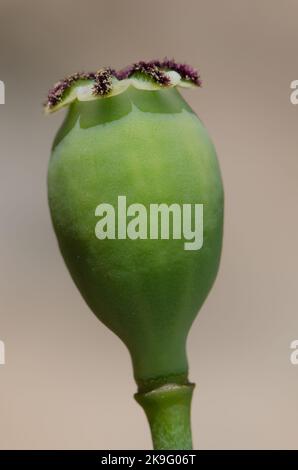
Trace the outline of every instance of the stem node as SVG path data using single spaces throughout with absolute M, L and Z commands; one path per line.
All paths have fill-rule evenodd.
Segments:
M 192 450 L 192 440 L 190 418 L 190 410 L 193 391 L 195 385 L 191 383 L 183 385 L 173 384 L 168 384 L 146 393 L 139 393 L 135 394 L 135 399 L 143 408 L 147 417 L 150 426 L 154 449 L 159 450 Z

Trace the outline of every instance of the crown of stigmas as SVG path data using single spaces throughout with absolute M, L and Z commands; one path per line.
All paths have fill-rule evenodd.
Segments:
M 133 86 L 138 89 L 150 91 L 179 86 L 184 88 L 195 87 L 201 87 L 202 83 L 198 71 L 189 65 L 175 62 L 174 60 L 165 58 L 163 61 L 156 60 L 148 61 L 141 61 L 133 64 L 119 71 L 116 71 L 110 68 L 103 68 L 95 72 L 79 72 L 68 76 L 54 85 L 54 87 L 49 91 L 45 109 L 47 113 L 53 112 L 69 104 L 76 99 L 80 101 L 88 101 L 96 99 L 114 96 L 121 93 L 126 90 L 129 86 Z

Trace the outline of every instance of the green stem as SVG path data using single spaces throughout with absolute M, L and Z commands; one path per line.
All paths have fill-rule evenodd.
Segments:
M 146 393 L 139 393 L 135 395 L 137 402 L 141 405 L 145 412 L 149 422 L 154 448 L 157 450 L 192 450 L 192 440 L 190 420 L 190 412 L 191 402 L 194 384 L 181 385 L 175 384 L 168 384 Z

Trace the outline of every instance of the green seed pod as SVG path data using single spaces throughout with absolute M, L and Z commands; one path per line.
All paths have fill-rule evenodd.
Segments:
M 155 449 L 191 449 L 190 406 L 193 385 L 188 382 L 188 367 L 186 353 L 186 341 L 189 330 L 213 283 L 218 269 L 222 240 L 223 210 L 223 189 L 215 150 L 202 123 L 177 90 L 177 86 L 188 87 L 201 85 L 198 74 L 188 66 L 166 60 L 162 62 L 141 62 L 119 73 L 109 69 L 103 69 L 95 73 L 79 73 L 62 80 L 50 91 L 46 111 L 51 112 L 68 105 L 68 113 L 54 141 L 48 174 L 48 188 L 50 211 L 61 252 L 72 277 L 85 300 L 97 317 L 123 340 L 131 355 L 138 391 L 136 398 L 146 412 L 150 424 Z

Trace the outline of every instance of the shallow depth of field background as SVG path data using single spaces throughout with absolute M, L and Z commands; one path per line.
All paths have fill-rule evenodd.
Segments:
M 200 68 L 204 86 L 201 90 L 187 91 L 185 96 L 207 127 L 217 148 L 225 186 L 226 206 L 224 247 L 220 270 L 216 283 L 192 328 L 188 343 L 191 380 L 197 383 L 192 410 L 194 446 L 201 449 L 276 448 L 297 448 L 298 396 L 298 367 L 290 363 L 290 342 L 298 337 L 297 240 L 298 107 L 290 103 L 290 82 L 298 78 L 297 52 L 298 36 L 298 3 L 294 0 L 203 0 L 149 0 L 87 0 L 83 2 L 67 0 L 0 0 L 0 79 L 6 83 L 6 104 L 0 106 L 0 184 L 1 226 L 0 339 L 5 341 L 7 364 L 0 367 L 0 449 L 138 449 L 151 447 L 149 431 L 143 411 L 133 400 L 135 389 L 129 356 L 123 344 L 96 319 L 82 300 L 67 271 L 58 250 L 47 207 L 46 174 L 51 144 L 65 111 L 43 118 L 41 107 L 49 87 L 65 74 L 109 65 L 119 68 L 139 59 L 172 57 Z

